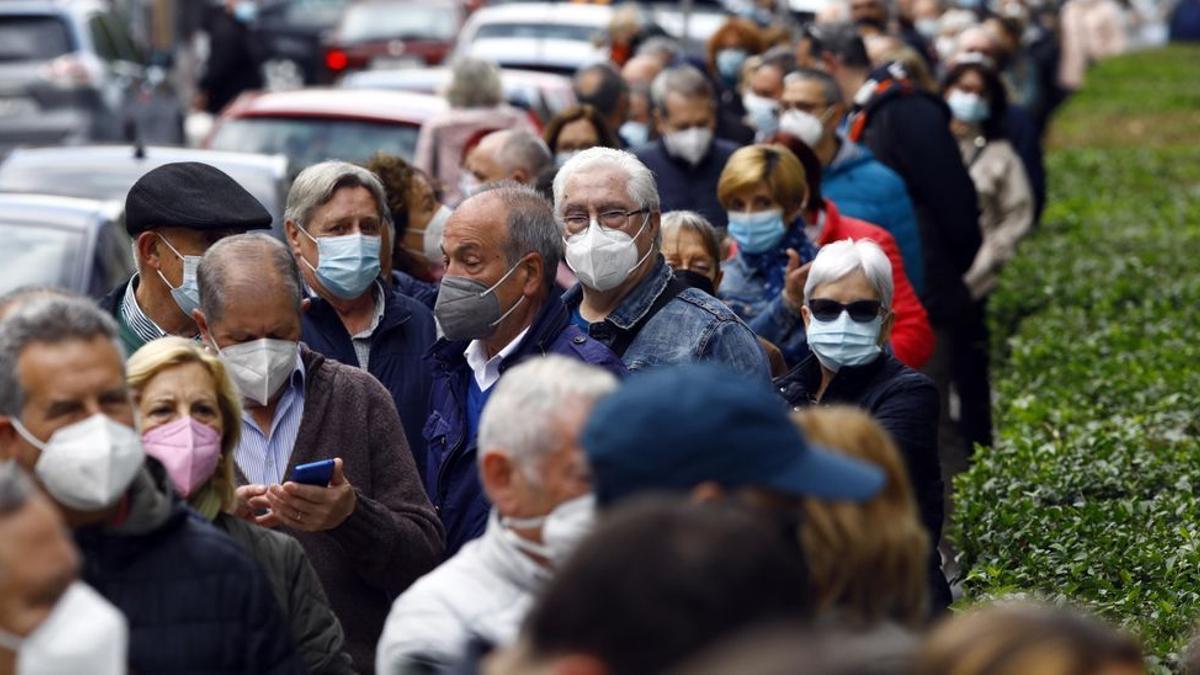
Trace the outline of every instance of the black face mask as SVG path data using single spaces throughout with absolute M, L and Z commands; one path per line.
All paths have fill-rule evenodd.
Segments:
M 674 270 L 674 275 L 682 282 L 689 287 L 703 291 L 712 296 L 716 296 L 714 285 L 712 280 L 706 276 L 691 270 L 683 269 Z

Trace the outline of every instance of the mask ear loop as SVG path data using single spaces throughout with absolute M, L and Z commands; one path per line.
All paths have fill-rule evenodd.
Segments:
M 519 259 L 494 285 L 479 294 L 481 298 L 489 293 L 492 293 L 517 270 L 521 263 Z M 496 326 L 509 316 L 523 303 L 526 298 L 523 294 L 505 313 L 495 321 L 489 324 L 490 328 Z
M 186 263 L 186 257 L 181 254 L 164 236 L 156 232 L 156 236 L 165 244 L 171 252 L 179 258 L 182 262 Z M 155 270 L 158 275 L 165 285 L 172 290 L 177 290 L 183 287 L 183 280 L 178 287 L 171 284 L 165 277 L 160 268 Z
M 647 249 L 646 254 L 641 257 L 633 267 L 626 271 L 627 276 L 639 267 L 654 251 L 653 245 Z M 641 227 L 631 240 L 636 247 L 636 239 L 641 236 L 647 226 L 652 213 L 647 211 L 645 218 Z
M 320 255 L 320 242 L 314 237 L 303 227 L 297 223 L 296 225 L 297 229 L 312 241 L 318 248 L 318 255 Z M 317 268 L 312 265 L 302 254 L 299 259 L 315 274 L 317 273 Z

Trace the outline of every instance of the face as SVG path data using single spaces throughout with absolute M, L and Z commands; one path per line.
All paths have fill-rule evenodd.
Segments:
M 664 237 L 662 251 L 668 265 L 677 270 L 688 270 L 706 277 L 713 282 L 714 288 L 718 287 L 722 275 L 719 263 L 708 251 L 700 234 L 684 227 L 677 227 L 672 234 L 664 233 Z
M 47 499 L 35 492 L 22 507 L 13 512 L 0 515 L 0 630 L 25 637 L 47 618 L 60 597 L 75 579 L 79 568 L 79 557 L 67 534 L 60 516 Z
M 480 184 L 498 181 L 516 177 L 510 176 L 503 166 L 497 162 L 495 158 L 499 148 L 500 135 L 492 134 L 483 139 L 468 154 L 463 168 L 473 174 Z
M 780 204 L 776 202 L 769 186 L 764 182 L 746 186 L 730 195 L 727 206 L 727 212 L 739 212 L 756 213 L 781 208 Z
M 850 6 L 851 18 L 855 23 L 864 22 L 869 22 L 881 26 L 886 24 L 887 17 L 883 6 L 876 0 L 851 0 Z
M 513 462 L 507 462 L 507 475 L 496 481 L 488 481 L 498 507 L 504 515 L 519 518 L 531 517 L 548 514 L 558 505 L 589 493 L 592 486 L 584 452 L 579 443 L 579 435 L 592 406 L 588 405 L 564 405 L 554 424 L 558 441 L 557 447 L 545 455 L 532 476 Z
M 823 299 L 829 299 L 847 305 L 857 301 L 868 300 L 880 301 L 880 297 L 861 269 L 853 272 L 838 280 L 820 285 L 814 288 L 808 301 Z M 885 315 L 884 323 L 880 333 L 880 343 L 886 341 L 890 336 L 890 332 L 893 316 L 889 308 L 884 308 Z M 806 327 L 810 324 L 813 318 L 807 303 L 802 308 L 802 317 Z
M 206 342 L 219 349 L 262 339 L 273 339 L 294 342 L 299 341 L 302 331 L 300 313 L 286 293 L 277 283 L 265 284 L 247 282 L 231 283 L 226 292 L 226 299 L 223 314 L 215 321 L 210 321 L 200 310 L 196 311 L 197 323 Z M 309 302 L 304 300 L 301 311 Z
M 441 206 L 429 181 L 423 174 L 414 174 L 407 191 L 406 200 L 408 207 L 408 227 L 404 236 L 403 246 L 411 252 L 417 255 L 422 255 L 425 229 Z
M 648 97 L 641 93 L 633 93 L 630 99 L 631 103 L 630 105 L 629 120 L 645 124 L 649 124 L 651 120 L 651 105 Z
M 753 71 L 748 80 L 748 86 L 753 93 L 763 97 L 778 100 L 783 94 L 783 79 L 784 73 L 778 68 L 771 66 L 763 66 Z
M 976 94 L 986 99 L 986 86 L 982 76 L 977 72 L 973 70 L 967 70 L 952 84 L 948 91 L 956 89 L 965 93 Z
M 203 231 L 177 227 L 161 227 L 139 234 L 137 240 L 138 253 L 145 266 L 146 273 L 144 277 L 157 279 L 161 283 L 163 282 L 153 270 L 159 270 L 172 287 L 179 287 L 183 282 L 184 263 L 181 256 L 201 256 L 214 244 L 219 240 L 237 233 L 237 230 L 207 230 Z
M 291 221 L 286 222 L 287 235 L 293 254 L 303 261 L 299 265 L 306 282 L 314 289 L 325 290 L 312 268 L 319 267 L 320 257 L 317 239 L 358 234 L 369 236 L 381 236 L 383 227 L 379 206 L 369 190 L 359 185 L 338 189 L 329 201 L 315 209 L 303 231 L 298 223 Z
M 446 275 L 463 277 L 475 280 L 491 288 L 510 271 L 511 266 L 505 255 L 504 248 L 507 241 L 506 221 L 507 217 L 506 209 L 492 193 L 484 193 L 469 199 L 458 207 L 446 223 L 442 241 Z M 517 262 L 517 269 L 494 290 L 502 310 L 510 309 L 523 295 L 536 295 L 542 274 L 540 257 L 527 255 Z
M 666 113 L 665 117 L 661 111 L 655 111 L 656 120 L 661 134 L 666 134 L 685 130 L 697 127 L 715 129 L 715 112 L 712 100 L 702 97 L 687 97 L 671 91 L 665 101 Z
M 831 105 L 826 103 L 825 97 L 820 83 L 815 80 L 802 80 L 794 79 L 785 86 L 782 96 L 781 105 L 782 110 L 796 110 L 809 113 L 823 119 L 823 126 L 827 135 L 832 135 L 835 131 L 841 116 L 842 105 L 838 101 Z
M 914 19 L 919 20 L 939 19 L 942 13 L 939 0 L 916 0 L 913 6 Z
M 596 146 L 599 142 L 598 133 L 590 121 L 585 118 L 581 118 L 563 126 L 558 137 L 555 152 L 569 152 L 582 150 Z
M 632 200 L 627 189 L 628 178 L 615 167 L 599 166 L 590 170 L 570 175 L 564 185 L 563 197 L 559 210 L 560 216 L 565 220 L 587 216 L 588 227 L 593 220 L 599 221 L 602 214 L 622 211 L 631 212 L 639 210 L 640 206 Z M 634 238 L 639 259 L 646 257 L 654 243 L 659 225 L 659 214 L 642 212 L 628 216 L 620 227 L 616 228 Z M 567 224 L 567 236 L 578 234 L 586 229 Z
M 186 417 L 191 417 L 197 421 L 213 428 L 223 435 L 226 425 L 219 408 L 215 381 L 206 367 L 195 362 L 183 364 L 163 370 L 149 380 L 135 396 L 141 417 L 141 427 L 143 433 Z
M 134 424 L 134 411 L 125 381 L 123 360 L 117 347 L 110 339 L 98 336 L 89 340 L 70 340 L 58 343 L 33 343 L 23 351 L 17 361 L 17 373 L 26 397 L 19 417 L 33 437 L 45 442 L 58 430 L 99 413 L 132 428 Z M 40 451 L 26 441 L 16 432 L 8 418 L 0 417 L 0 459 L 14 459 L 31 474 L 40 456 Z

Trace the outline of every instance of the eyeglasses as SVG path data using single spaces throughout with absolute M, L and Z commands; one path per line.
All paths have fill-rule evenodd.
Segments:
M 630 211 L 622 210 L 611 210 L 598 214 L 597 220 L 602 227 L 609 230 L 618 230 L 623 228 L 631 216 L 648 212 L 645 208 Z M 563 222 L 568 232 L 574 234 L 582 232 L 590 225 L 590 215 L 584 212 L 572 212 L 563 216 Z
M 879 300 L 860 300 L 845 304 L 829 299 L 813 299 L 808 302 L 808 306 L 813 316 L 818 320 L 824 322 L 834 321 L 841 315 L 843 311 L 848 312 L 852 320 L 858 323 L 868 323 L 881 314 L 882 304 Z

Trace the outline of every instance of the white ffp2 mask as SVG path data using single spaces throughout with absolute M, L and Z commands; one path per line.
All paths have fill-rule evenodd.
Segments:
M 288 379 L 296 366 L 298 342 L 263 338 L 254 341 L 232 345 L 218 350 L 219 355 L 243 397 L 265 407 L 271 398 Z
M 77 673 L 87 673 L 97 675 L 124 675 L 127 671 L 128 625 L 123 615 L 97 592 L 82 582 L 75 582 L 65 592 L 46 619 L 28 636 L 24 638 L 0 632 L 0 647 L 17 652 L 16 675 L 63 675 Z
M 648 212 L 639 231 L 632 237 L 620 230 L 606 230 L 593 218 L 587 230 L 567 238 L 565 256 L 567 264 L 585 286 L 597 291 L 604 292 L 617 287 L 655 250 L 650 246 L 646 254 L 639 259 L 637 252 L 636 240 L 642 233 L 651 219 Z
M 34 437 L 19 419 L 11 418 L 15 429 L 28 442 L 42 452 L 34 468 L 38 479 L 55 500 L 67 507 L 86 512 L 98 511 L 113 505 L 129 486 L 144 460 L 144 453 L 139 434 L 135 430 L 98 413 L 88 418 L 59 429 L 45 443 Z

